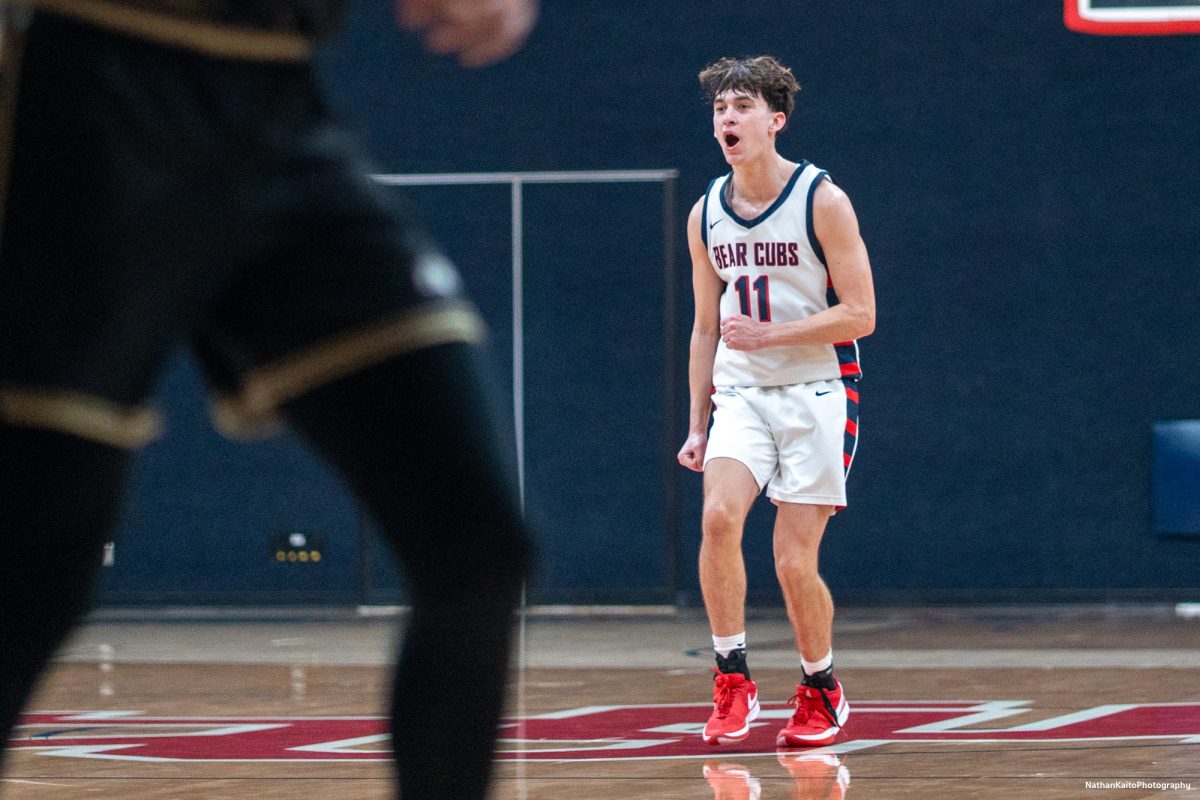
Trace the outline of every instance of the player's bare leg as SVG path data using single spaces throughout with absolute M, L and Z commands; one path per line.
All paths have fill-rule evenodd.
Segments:
M 729 636 L 745 631 L 745 613 L 746 576 L 741 546 L 745 518 L 760 489 L 749 469 L 739 461 L 727 458 L 714 458 L 706 465 L 704 475 L 704 497 L 699 575 L 702 593 L 713 634 L 717 636 Z
M 714 458 L 705 466 L 705 485 L 700 562 L 700 582 L 712 630 L 717 667 L 713 685 L 713 710 L 701 737 L 710 745 L 735 743 L 745 739 L 760 709 L 757 697 L 757 687 L 749 677 L 744 639 L 746 578 L 741 546 L 745 518 L 760 489 L 748 468 L 740 462 L 730 458 Z
M 818 570 L 819 546 L 833 509 L 829 506 L 788 503 L 779 503 L 774 532 L 774 549 L 776 572 L 782 591 L 798 649 L 806 661 L 815 662 L 825 657 L 831 649 L 834 608 L 831 595 Z
M 777 745 L 789 747 L 826 745 L 834 740 L 849 715 L 849 707 L 843 696 L 841 685 L 833 675 L 832 658 L 832 624 L 834 609 L 832 598 L 818 570 L 819 547 L 829 518 L 834 510 L 831 506 L 779 503 L 774 534 L 774 549 L 777 575 L 782 589 L 797 645 L 804 663 L 804 675 L 792 700 L 797 710 L 777 737 Z

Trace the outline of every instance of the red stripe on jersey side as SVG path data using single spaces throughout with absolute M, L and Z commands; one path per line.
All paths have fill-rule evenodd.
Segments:
M 846 389 L 846 395 L 848 399 L 855 403 L 859 403 L 859 393 L 855 390 L 848 387 Z
M 855 362 L 850 362 L 848 363 L 844 363 L 840 365 L 840 371 L 843 376 L 859 374 L 860 370 L 859 365 Z
M 846 425 L 846 432 L 852 436 L 856 436 L 857 434 L 858 427 L 855 421 L 848 419 Z
M 844 453 L 844 467 L 849 468 L 851 464 L 852 459 L 852 455 L 849 453 Z

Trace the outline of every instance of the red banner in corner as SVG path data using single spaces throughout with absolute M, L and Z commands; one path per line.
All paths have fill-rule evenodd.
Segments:
M 1128 0 L 1124 2 L 1109 0 L 1064 0 L 1064 21 L 1067 28 L 1077 32 L 1100 35 L 1129 35 L 1136 36 L 1190 34 L 1200 33 L 1200 2 L 1181 3 L 1170 0 Z

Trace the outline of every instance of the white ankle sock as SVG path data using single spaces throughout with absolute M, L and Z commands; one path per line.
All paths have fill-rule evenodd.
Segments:
M 745 649 L 745 631 L 731 636 L 712 636 L 713 645 L 715 652 L 723 658 L 727 658 L 732 651 L 736 649 Z
M 811 676 L 830 668 L 833 660 L 831 649 L 826 656 L 818 661 L 812 662 L 806 660 L 802 658 L 802 665 L 804 673 Z

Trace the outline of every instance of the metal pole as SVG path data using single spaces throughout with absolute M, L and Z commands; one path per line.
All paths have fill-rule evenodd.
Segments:
M 522 512 L 525 507 L 525 445 L 524 422 L 523 339 L 523 198 L 522 183 L 520 179 L 514 179 L 511 184 L 512 268 L 512 352 L 513 402 L 519 494 Z
M 523 337 L 523 188 L 520 178 L 513 178 L 511 185 L 512 311 L 513 404 L 519 497 L 522 514 L 525 510 L 525 465 Z M 526 629 L 527 587 L 523 581 L 518 613 L 517 648 L 517 709 L 518 721 L 516 731 L 517 747 L 524 750 L 526 735 L 526 675 L 527 633 Z M 519 800 L 525 800 L 527 793 L 525 754 L 517 754 L 516 779 Z
M 409 186 L 512 184 L 516 182 L 527 184 L 578 183 L 660 182 L 678 177 L 678 170 L 600 170 L 596 171 L 564 171 L 469 173 L 389 174 L 378 174 L 371 177 L 383 185 Z
M 664 412 L 665 420 L 664 463 L 666 473 L 664 477 L 664 531 L 667 578 L 667 603 L 678 606 L 680 602 L 679 592 L 682 557 L 681 504 L 679 488 L 678 464 L 674 454 L 679 443 L 676 425 L 678 414 L 678 360 L 675 346 L 677 305 L 676 298 L 676 178 L 672 176 L 663 181 L 663 280 L 664 302 L 663 336 L 664 340 Z

